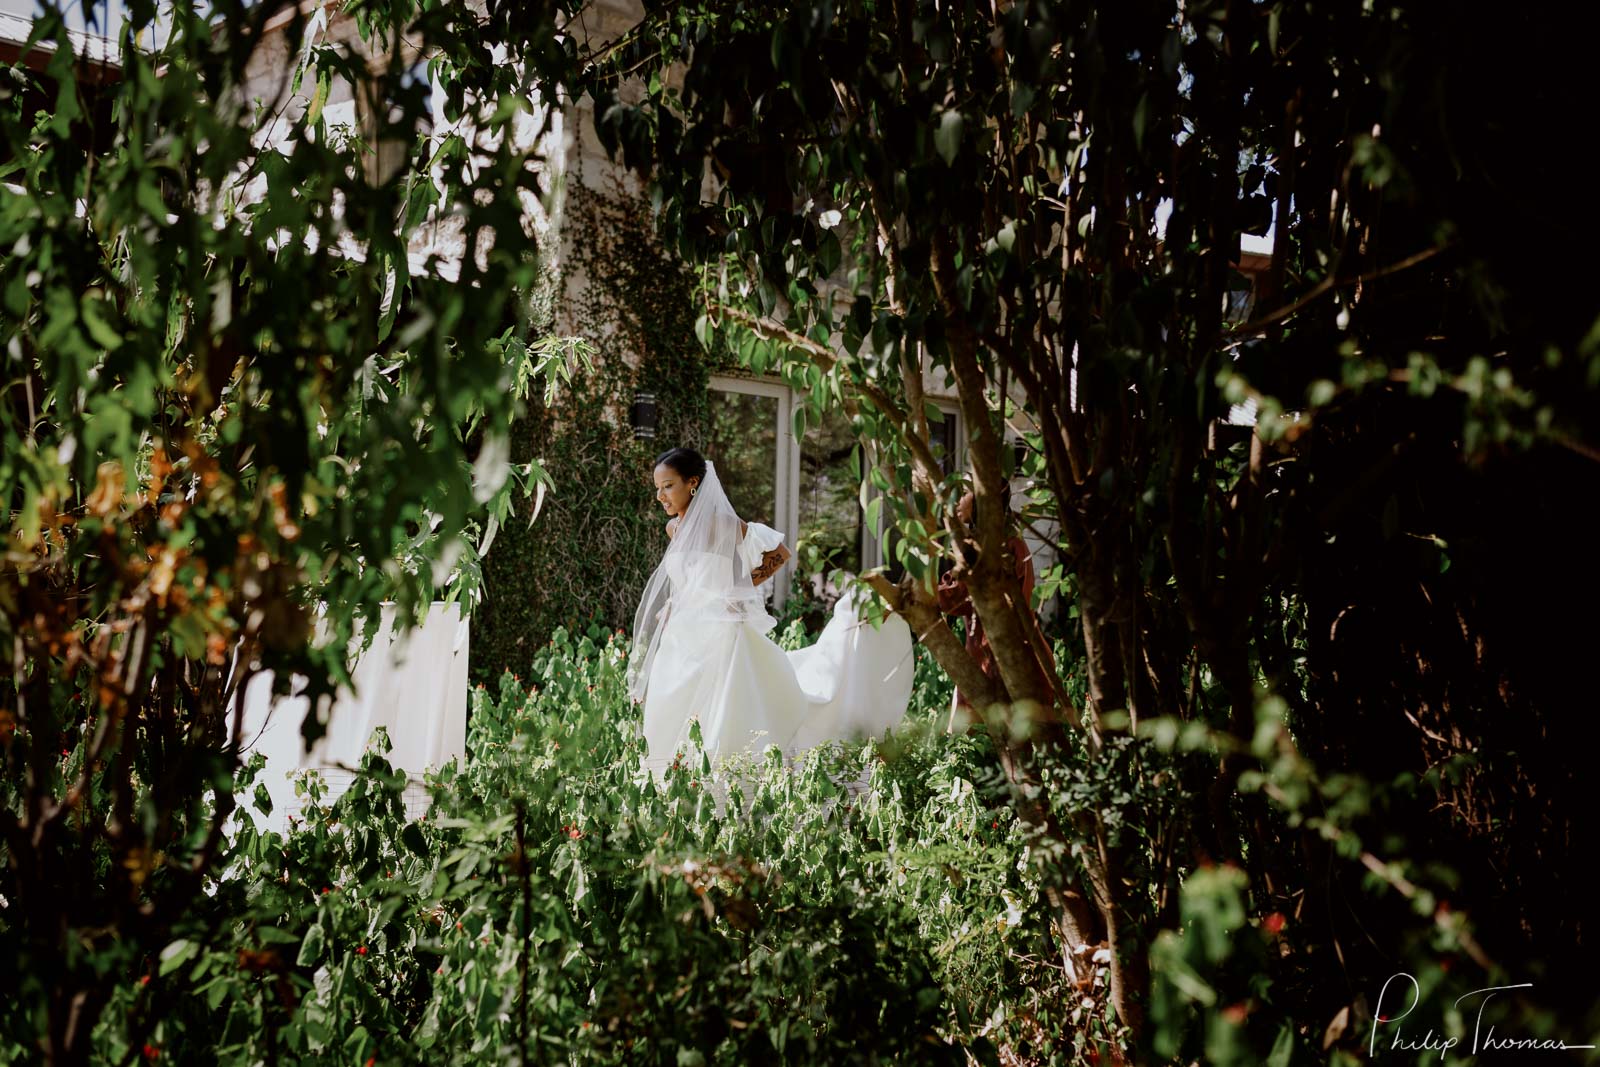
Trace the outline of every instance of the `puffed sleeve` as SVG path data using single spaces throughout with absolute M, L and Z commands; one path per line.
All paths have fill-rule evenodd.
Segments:
M 753 571 L 760 563 L 765 554 L 783 544 L 783 535 L 776 530 L 761 523 L 751 522 L 747 524 L 746 534 L 739 547 L 742 556 L 747 566 Z

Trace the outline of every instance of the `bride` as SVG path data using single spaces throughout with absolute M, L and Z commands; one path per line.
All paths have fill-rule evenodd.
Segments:
M 790 555 L 776 529 L 740 520 L 727 498 L 713 465 L 692 449 L 674 448 L 658 458 L 653 469 L 657 500 L 668 516 L 669 543 L 660 564 L 647 583 L 636 614 L 628 683 L 633 700 L 642 701 L 648 768 L 658 772 L 688 749 L 690 719 L 699 719 L 703 748 L 711 758 L 778 745 L 787 756 L 830 739 L 878 733 L 900 721 L 909 702 L 913 670 L 910 633 L 905 621 L 893 615 L 877 628 L 856 619 L 856 596 L 843 596 L 815 645 L 785 653 L 768 636 L 776 622 L 767 611 L 761 587 Z

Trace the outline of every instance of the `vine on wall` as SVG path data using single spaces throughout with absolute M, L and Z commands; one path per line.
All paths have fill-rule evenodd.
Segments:
M 694 274 L 655 238 L 648 204 L 617 184 L 603 193 L 575 184 L 568 192 L 564 224 L 571 235 L 565 268 L 564 307 L 552 309 L 562 332 L 586 338 L 597 350 L 592 372 L 575 377 L 551 404 L 535 403 L 514 434 L 513 461 L 540 460 L 556 483 L 530 527 L 531 501 L 501 530 L 484 564 L 485 599 L 473 622 L 470 671 L 477 681 L 508 670 L 525 674 L 533 656 L 557 627 L 599 623 L 609 628 L 630 628 L 638 595 L 664 547 L 663 517 L 653 498 L 649 463 L 656 453 L 674 445 L 703 446 L 708 416 L 708 381 L 713 369 L 733 363 L 726 352 L 705 353 L 695 336 Z M 637 389 L 654 393 L 660 414 L 658 436 L 651 442 L 634 441 L 627 410 Z

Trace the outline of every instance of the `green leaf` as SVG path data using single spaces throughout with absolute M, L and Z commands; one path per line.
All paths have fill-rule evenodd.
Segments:
M 1267 1067 L 1290 1067 L 1294 1046 L 1294 1036 L 1292 1028 L 1286 1025 L 1281 1027 L 1266 1061 Z
M 151 172 L 147 171 L 140 174 L 135 187 L 136 200 L 153 225 L 163 226 L 167 224 L 168 208 L 161 196 L 158 181 Z
M 427 856 L 427 844 L 421 829 L 416 822 L 410 822 L 402 829 L 400 837 L 403 844 L 414 853 L 420 856 Z
M 123 339 L 105 320 L 100 313 L 99 303 L 97 299 L 85 298 L 80 305 L 82 317 L 91 339 L 107 351 L 113 351 L 122 346 Z
M 951 110 L 943 113 L 934 132 L 935 145 L 938 153 L 947 165 L 952 165 L 960 145 L 964 124 L 964 119 L 960 112 Z
M 322 925 L 319 923 L 310 927 L 297 955 L 296 962 L 298 966 L 313 966 L 317 964 L 323 955 L 325 935 Z
M 1008 220 L 996 235 L 995 241 L 999 248 L 1008 253 L 1012 251 L 1016 240 L 1016 228 L 1014 220 Z
M 179 939 L 166 946 L 160 954 L 159 975 L 166 976 L 198 954 L 200 947 L 198 943 L 184 939 Z
M 865 509 L 865 521 L 867 530 L 872 534 L 877 535 L 880 531 L 880 518 L 884 498 L 880 495 L 874 495 L 869 501 Z
M 332 76 L 331 66 L 325 63 L 318 66 L 317 75 L 317 85 L 307 109 L 305 119 L 308 124 L 315 125 L 320 121 L 323 111 L 331 92 Z
M 831 276 L 836 270 L 842 258 L 842 251 L 839 240 L 831 233 L 826 233 L 821 239 L 818 246 L 817 255 L 820 272 L 824 277 Z
M 770 44 L 770 59 L 773 70 L 781 72 L 786 68 L 787 42 L 786 26 L 780 21 L 774 27 Z

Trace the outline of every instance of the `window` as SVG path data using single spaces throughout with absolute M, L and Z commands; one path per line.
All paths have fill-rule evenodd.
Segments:
M 867 528 L 863 502 L 879 491 L 870 488 L 864 499 L 861 484 L 851 473 L 851 457 L 857 442 L 846 415 L 834 411 L 797 441 L 792 433 L 793 396 L 788 386 L 775 380 L 714 376 L 710 383 L 710 418 L 701 451 L 715 464 L 732 506 L 744 520 L 766 523 L 781 532 L 792 551 L 802 537 L 821 552 L 829 569 L 840 568 L 856 573 L 893 561 L 893 542 L 885 554 L 876 531 Z M 930 422 L 930 444 L 945 473 L 961 468 L 965 452 L 962 422 L 953 402 L 942 402 L 939 419 Z M 798 560 L 791 560 L 773 582 L 773 601 L 781 608 Z
M 801 444 L 798 495 L 798 535 L 819 551 L 830 569 L 840 568 L 859 574 L 863 553 L 864 513 L 860 503 L 860 484 L 851 473 L 852 459 L 857 443 L 847 415 L 834 409 L 828 413 L 822 425 L 809 428 Z
M 930 420 L 929 427 L 930 444 L 935 457 L 939 460 L 942 472 L 948 475 L 956 466 L 956 460 L 961 448 L 957 434 L 958 415 L 955 411 L 941 408 L 941 419 L 935 422 Z
M 778 526 L 778 445 L 781 398 L 740 388 L 713 388 L 710 399 L 710 423 L 705 453 L 715 463 L 720 480 L 735 510 L 743 519 Z
M 798 533 L 795 502 L 799 457 L 790 426 L 792 405 L 788 387 L 778 382 L 713 376 L 709 396 L 710 419 L 702 452 L 713 462 L 732 506 L 742 519 L 766 524 L 781 532 L 792 551 Z M 770 589 L 776 606 L 782 608 L 795 564 L 792 560 L 774 576 Z

